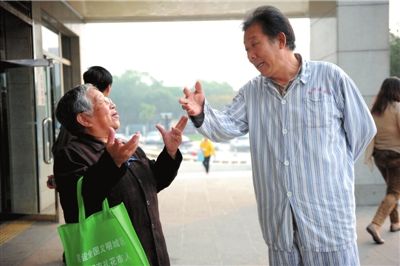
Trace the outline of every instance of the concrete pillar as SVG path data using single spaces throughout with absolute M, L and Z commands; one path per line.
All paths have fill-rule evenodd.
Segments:
M 371 1 L 338 1 L 321 1 L 323 2 L 310 1 L 310 56 L 312 60 L 320 60 L 332 62 L 338 65 L 354 80 L 368 105 L 371 106 L 372 99 L 377 93 L 383 80 L 389 76 L 390 70 L 389 29 L 389 0 Z M 385 192 L 385 185 L 379 171 L 375 168 L 372 173 L 360 158 L 356 165 L 356 203 L 361 205 L 376 204 L 381 201 Z

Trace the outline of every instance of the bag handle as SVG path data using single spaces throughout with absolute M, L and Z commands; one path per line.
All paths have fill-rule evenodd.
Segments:
M 79 223 L 83 222 L 86 218 L 85 211 L 84 202 L 83 204 L 82 190 L 83 176 L 81 176 L 78 181 L 77 184 L 77 198 L 79 217 Z M 109 210 L 109 204 L 107 199 L 106 197 L 103 201 L 102 206 L 103 211 L 105 211 Z

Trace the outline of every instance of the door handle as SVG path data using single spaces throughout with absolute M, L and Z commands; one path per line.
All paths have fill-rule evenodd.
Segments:
M 52 144 L 52 121 L 51 117 L 46 117 L 42 122 L 42 131 L 43 151 L 43 161 L 47 164 L 51 164 L 53 161 L 52 150 L 51 152 Z

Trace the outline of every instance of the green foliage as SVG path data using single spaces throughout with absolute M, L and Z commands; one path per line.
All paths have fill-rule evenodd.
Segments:
M 390 33 L 390 75 L 400 77 L 400 37 L 393 35 L 395 34 Z
M 178 120 L 180 116 L 185 114 L 178 102 L 179 98 L 183 96 L 182 89 L 184 88 L 164 86 L 162 82 L 156 79 L 149 74 L 136 71 L 127 71 L 120 76 L 114 76 L 111 94 L 112 100 L 116 103 L 118 111 L 120 115 L 122 133 L 125 127 L 135 125 L 144 125 L 150 130 L 155 130 L 154 125 L 158 123 L 164 124 L 160 114 L 165 112 L 172 113 L 172 123 Z M 235 93 L 232 88 L 228 83 L 222 83 L 205 81 L 201 81 L 208 101 L 216 108 L 220 108 L 230 103 Z
M 220 83 L 212 81 L 200 81 L 203 89 L 207 98 L 207 100 L 214 108 L 218 109 L 222 109 L 223 107 L 231 102 L 233 98 L 236 93 L 235 92 L 229 84 L 225 82 L 224 83 Z
M 153 105 L 148 104 L 144 103 L 141 103 L 140 106 L 139 117 L 139 121 L 143 123 L 148 123 L 146 122 L 154 120 L 156 113 L 156 107 Z

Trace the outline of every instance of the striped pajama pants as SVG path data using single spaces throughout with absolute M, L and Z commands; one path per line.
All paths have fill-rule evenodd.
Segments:
M 271 248 L 268 249 L 269 261 L 269 265 L 274 266 L 358 266 L 360 265 L 358 249 L 356 241 L 347 245 L 343 246 L 343 248 L 339 250 L 328 252 L 319 252 L 307 250 L 300 249 L 301 243 L 300 239 L 297 233 L 297 228 L 294 220 L 294 240 L 293 247 L 291 251 L 283 251 L 275 250 Z

